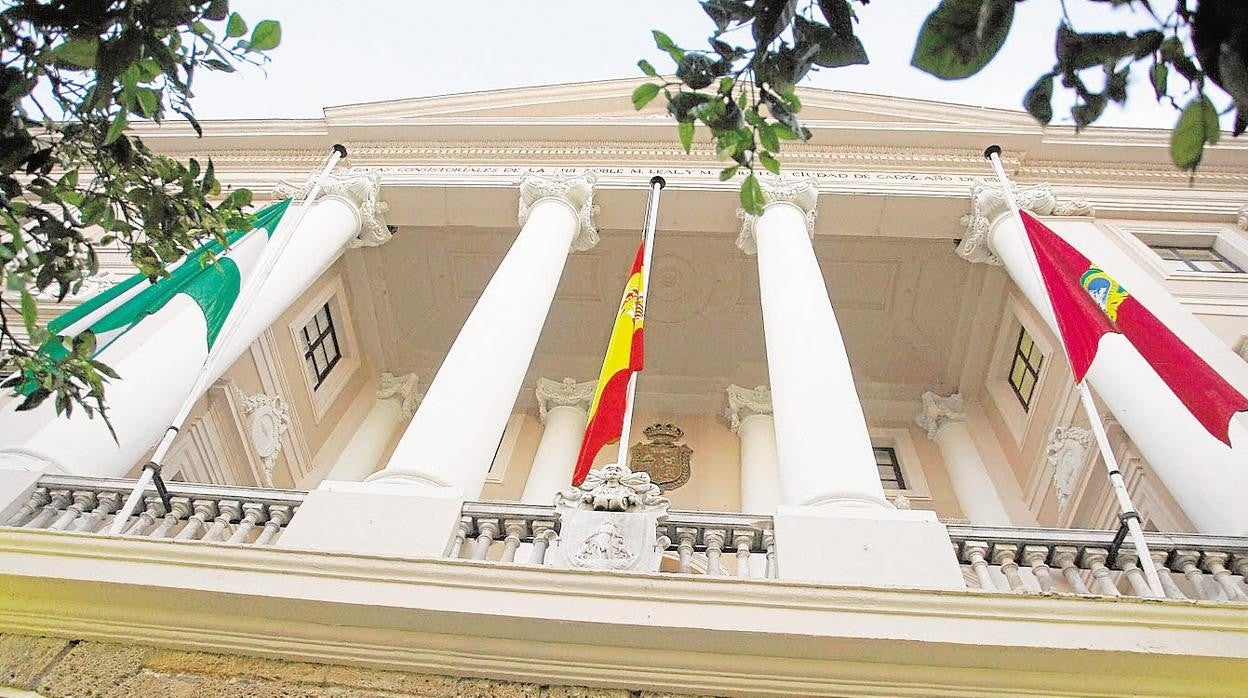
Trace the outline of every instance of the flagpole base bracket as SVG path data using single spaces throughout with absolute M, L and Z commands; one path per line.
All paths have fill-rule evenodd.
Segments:
M 1129 520 L 1134 519 L 1141 522 L 1141 518 L 1137 511 L 1131 510 L 1119 514 L 1120 525 L 1110 546 L 1106 562 L 1107 567 L 1113 568 L 1116 562 L 1116 558 L 1129 532 Z

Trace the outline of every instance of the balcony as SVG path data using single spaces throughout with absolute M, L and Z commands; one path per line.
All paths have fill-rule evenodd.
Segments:
M 26 504 L 13 512 L 0 532 L 0 630 L 206 651 L 513 680 L 739 695 L 774 695 L 777 691 L 842 696 L 870 685 L 895 687 L 900 666 L 914 686 L 959 685 L 969 694 L 1080 693 L 1092 668 L 1114 682 L 1111 692 L 1181 694 L 1204 681 L 1243 684 L 1248 632 L 1243 576 L 1248 538 L 1149 533 L 1154 553 L 1166 565 L 1167 599 L 1146 599 L 1129 547 L 1114 550 L 1112 532 L 947 525 L 967 586 L 960 591 L 821 584 L 787 579 L 776 565 L 773 517 L 672 510 L 655 528 L 658 573 L 563 569 L 552 563 L 562 530 L 556 507 L 484 502 L 466 502 L 441 560 L 283 547 L 283 533 L 299 516 L 306 492 L 170 483 L 171 512 L 153 490 L 120 537 L 103 533 L 133 481 L 44 475 Z M 417 525 L 402 535 L 437 536 Z
M 947 528 L 969 589 L 1003 593 L 1150 598 L 1133 548 L 1107 531 L 973 526 L 949 523 Z M 170 512 L 153 488 L 145 498 L 143 510 L 123 528 L 123 538 L 263 547 L 273 547 L 307 495 L 301 491 L 170 483 Z M 656 527 L 657 551 L 662 555 L 661 574 L 776 579 L 775 550 L 777 543 L 771 517 L 730 513 L 672 511 Z M 479 561 L 495 565 L 549 566 L 548 552 L 560 544 L 560 519 L 554 507 L 514 503 L 466 502 L 445 556 L 450 559 Z M 1169 600 L 1248 603 L 1248 538 L 1152 532 L 1146 536 Z M 27 503 L 8 519 L 5 527 L 104 536 L 134 480 L 44 475 Z

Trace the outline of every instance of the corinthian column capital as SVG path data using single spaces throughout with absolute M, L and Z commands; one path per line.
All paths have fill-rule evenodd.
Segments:
M 399 404 L 404 420 L 410 419 L 415 412 L 419 404 L 418 377 L 413 372 L 399 376 L 387 372 L 381 374 L 379 388 L 376 395 L 378 400 L 394 400 Z
M 769 415 L 773 413 L 772 397 L 770 389 L 766 386 L 761 386 L 751 389 L 735 385 L 731 385 L 727 387 L 728 405 L 724 415 L 732 432 L 737 433 L 743 420 L 754 415 Z
M 572 378 L 564 378 L 561 382 L 545 378 L 538 378 L 535 392 L 539 409 L 540 420 L 545 423 L 549 410 L 561 406 L 573 407 L 584 412 L 588 412 L 593 398 L 596 385 L 596 381 L 578 382 Z
M 764 197 L 764 207 L 777 203 L 786 203 L 793 204 L 805 214 L 807 231 L 813 239 L 818 193 L 818 183 L 814 178 L 777 178 L 759 180 Z M 748 255 L 756 254 L 757 250 L 755 231 L 757 216 L 738 209 L 738 216 L 741 220 L 741 229 L 735 244 Z
M 384 217 L 390 206 L 380 198 L 381 179 L 379 173 L 348 170 L 332 173 L 326 179 L 317 197 L 336 195 L 351 201 L 356 207 L 361 219 L 360 233 L 347 244 L 352 248 L 381 246 L 393 236 Z M 292 198 L 297 200 L 305 196 L 311 189 L 316 173 L 301 183 L 282 181 L 273 189 L 274 198 Z
M 934 439 L 939 431 L 950 424 L 965 422 L 966 416 L 963 410 L 962 399 L 958 392 L 944 398 L 930 391 L 922 395 L 923 408 L 915 417 L 916 424 L 925 430 L 930 439 Z
M 584 251 L 592 248 L 598 243 L 599 237 L 593 218 L 600 208 L 593 201 L 594 186 L 596 182 L 596 176 L 589 172 L 573 175 L 528 172 L 521 177 L 518 219 L 521 226 L 526 222 L 531 208 L 539 201 L 552 198 L 560 200 L 569 205 L 576 213 L 579 223 L 578 231 L 571 245 L 572 251 Z
M 972 211 L 961 218 L 964 234 L 956 252 L 968 261 L 996 265 L 1002 264 L 988 244 L 992 226 L 999 217 L 1008 213 L 1003 190 L 997 182 L 978 182 L 971 186 Z M 1093 206 L 1081 199 L 1073 199 L 1059 202 L 1048 183 L 1027 187 L 1013 186 L 1014 197 L 1020 209 L 1044 216 L 1090 216 L 1094 214 Z

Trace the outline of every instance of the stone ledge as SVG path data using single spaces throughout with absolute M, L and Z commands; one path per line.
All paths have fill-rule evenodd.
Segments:
M 674 698 L 678 694 L 504 681 L 482 678 L 467 678 L 198 652 L 189 652 L 101 642 L 78 641 L 0 633 L 0 695 L 22 695 L 31 690 L 55 698 L 166 696 L 177 698 L 232 698 L 242 695 L 264 698 L 355 698 L 393 696 L 420 696 L 430 698 L 628 698 L 639 695 L 649 698 Z

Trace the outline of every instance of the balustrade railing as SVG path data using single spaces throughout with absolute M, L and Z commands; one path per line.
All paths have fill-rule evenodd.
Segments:
M 661 572 L 694 573 L 748 577 L 775 577 L 774 538 L 770 518 L 738 514 L 672 511 L 657 529 L 657 548 L 663 555 Z M 469 502 L 464 505 L 459 525 L 446 557 L 470 559 L 546 564 L 548 551 L 559 539 L 559 520 L 552 506 L 497 503 Z
M 1031 593 L 1071 593 L 1110 596 L 1149 596 L 1148 587 L 1134 547 L 1127 541 L 1115 550 L 1113 531 L 1062 529 L 1040 529 L 951 525 L 947 526 L 963 568 L 968 587 L 996 591 Z M 1248 573 L 1248 538 L 1174 533 L 1146 533 L 1146 538 L 1167 598 L 1218 601 L 1248 602 L 1248 587 L 1243 576 Z
M 122 535 L 158 539 L 167 538 L 269 546 L 278 538 L 303 501 L 304 493 L 297 491 L 169 482 L 170 506 L 168 510 L 154 488 L 147 491 L 142 508 L 129 518 Z M 135 480 L 63 476 L 43 476 L 28 501 L 3 524 L 11 527 L 92 533 L 106 531 L 135 484 Z
M 1134 547 L 1128 542 L 1115 549 L 1113 531 L 995 527 L 948 523 L 947 527 L 968 588 L 1017 593 L 1067 593 L 1109 596 L 1150 596 Z M 122 535 L 156 539 L 194 540 L 264 546 L 272 544 L 297 511 L 306 493 L 298 491 L 177 483 L 169 483 L 171 509 L 167 510 L 154 488 L 147 493 L 142 509 L 128 520 Z M 774 529 L 771 518 L 743 514 L 673 511 L 657 526 L 657 550 L 662 556 L 661 572 L 761 578 L 776 578 Z M 1248 538 L 1172 533 L 1147 533 L 1146 537 L 1168 599 L 1248 603 Z M 445 557 L 538 565 L 550 564 L 549 553 L 559 540 L 560 522 L 554 507 L 513 503 L 465 502 L 460 520 Z M 93 533 L 106 531 L 135 481 L 68 476 L 43 476 L 31 496 L 3 525 L 11 527 Z

